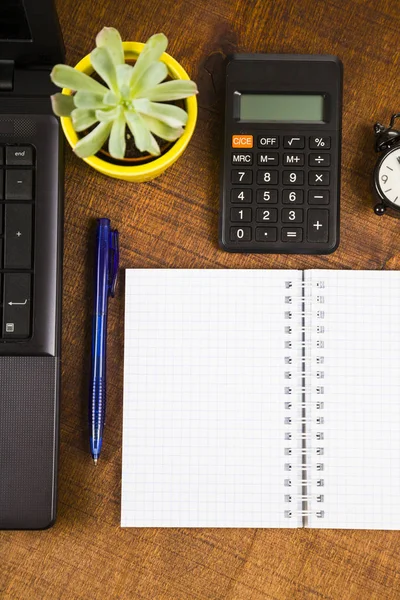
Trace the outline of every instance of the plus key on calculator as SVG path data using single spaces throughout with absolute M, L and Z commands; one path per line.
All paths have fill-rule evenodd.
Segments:
M 246 54 L 233 56 L 227 66 L 224 150 L 222 160 L 222 176 L 219 239 L 222 249 L 232 252 L 327 254 L 334 251 L 339 243 L 339 227 L 342 90 L 342 64 L 336 56 Z

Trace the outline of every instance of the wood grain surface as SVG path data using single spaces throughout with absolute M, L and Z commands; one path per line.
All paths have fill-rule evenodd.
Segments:
M 87 409 L 90 334 L 92 237 L 95 218 L 108 215 L 121 232 L 121 267 L 159 268 L 297 268 L 400 269 L 400 220 L 373 215 L 370 182 L 374 160 L 372 125 L 377 119 L 387 123 L 392 113 L 399 110 L 400 52 L 400 16 L 398 2 L 373 0 L 133 0 L 58 0 L 57 4 L 67 51 L 67 62 L 73 65 L 93 48 L 95 35 L 104 25 L 117 26 L 126 40 L 144 41 L 153 33 L 163 31 L 170 40 L 169 51 L 199 84 L 199 118 L 196 132 L 184 156 L 165 174 L 152 182 L 140 185 L 105 178 L 92 170 L 66 150 L 66 183 L 63 318 L 63 354 L 58 519 L 53 529 L 42 532 L 1 532 L 0 537 L 0 599 L 22 599 L 137 599 L 156 600 L 400 599 L 400 532 L 238 529 L 120 529 L 120 511 L 123 350 L 123 282 L 116 300 L 110 303 L 107 424 L 104 451 L 96 470 L 88 454 Z M 221 102 L 223 57 L 231 52 L 268 52 L 326 53 L 339 55 L 344 63 L 344 89 L 341 245 L 335 254 L 323 257 L 249 255 L 233 255 L 222 252 L 217 243 L 219 188 L 219 153 L 223 114 Z

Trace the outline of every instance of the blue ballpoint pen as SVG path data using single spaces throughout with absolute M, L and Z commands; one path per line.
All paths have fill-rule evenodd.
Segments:
M 107 329 L 108 298 L 114 296 L 118 270 L 119 256 L 118 231 L 111 229 L 110 219 L 98 219 L 97 225 L 96 240 L 95 275 L 94 290 L 94 306 L 92 328 L 92 354 L 89 411 L 90 443 L 90 452 L 96 466 L 100 455 L 105 421 L 106 405 L 106 351 Z

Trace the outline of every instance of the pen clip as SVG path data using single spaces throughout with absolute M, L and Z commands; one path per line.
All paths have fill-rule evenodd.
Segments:
M 118 230 L 110 230 L 110 247 L 109 270 L 109 294 L 111 297 L 115 297 L 115 292 L 117 280 L 119 264 L 119 235 Z

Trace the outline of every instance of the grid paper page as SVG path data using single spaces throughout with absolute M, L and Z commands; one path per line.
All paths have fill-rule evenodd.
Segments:
M 312 520 L 311 526 L 337 528 L 400 529 L 400 276 L 400 272 L 358 271 L 313 271 L 313 280 L 325 280 L 323 312 L 324 316 L 324 348 L 320 353 L 324 355 L 324 396 L 320 397 L 324 402 L 324 455 L 323 488 L 317 488 L 324 496 L 324 504 L 318 506 L 324 510 L 324 518 Z
M 127 270 L 126 278 L 124 404 L 121 526 L 196 527 L 292 527 L 297 523 L 284 518 L 284 431 L 284 342 L 285 280 L 301 280 L 301 272 L 294 271 L 205 270 Z

